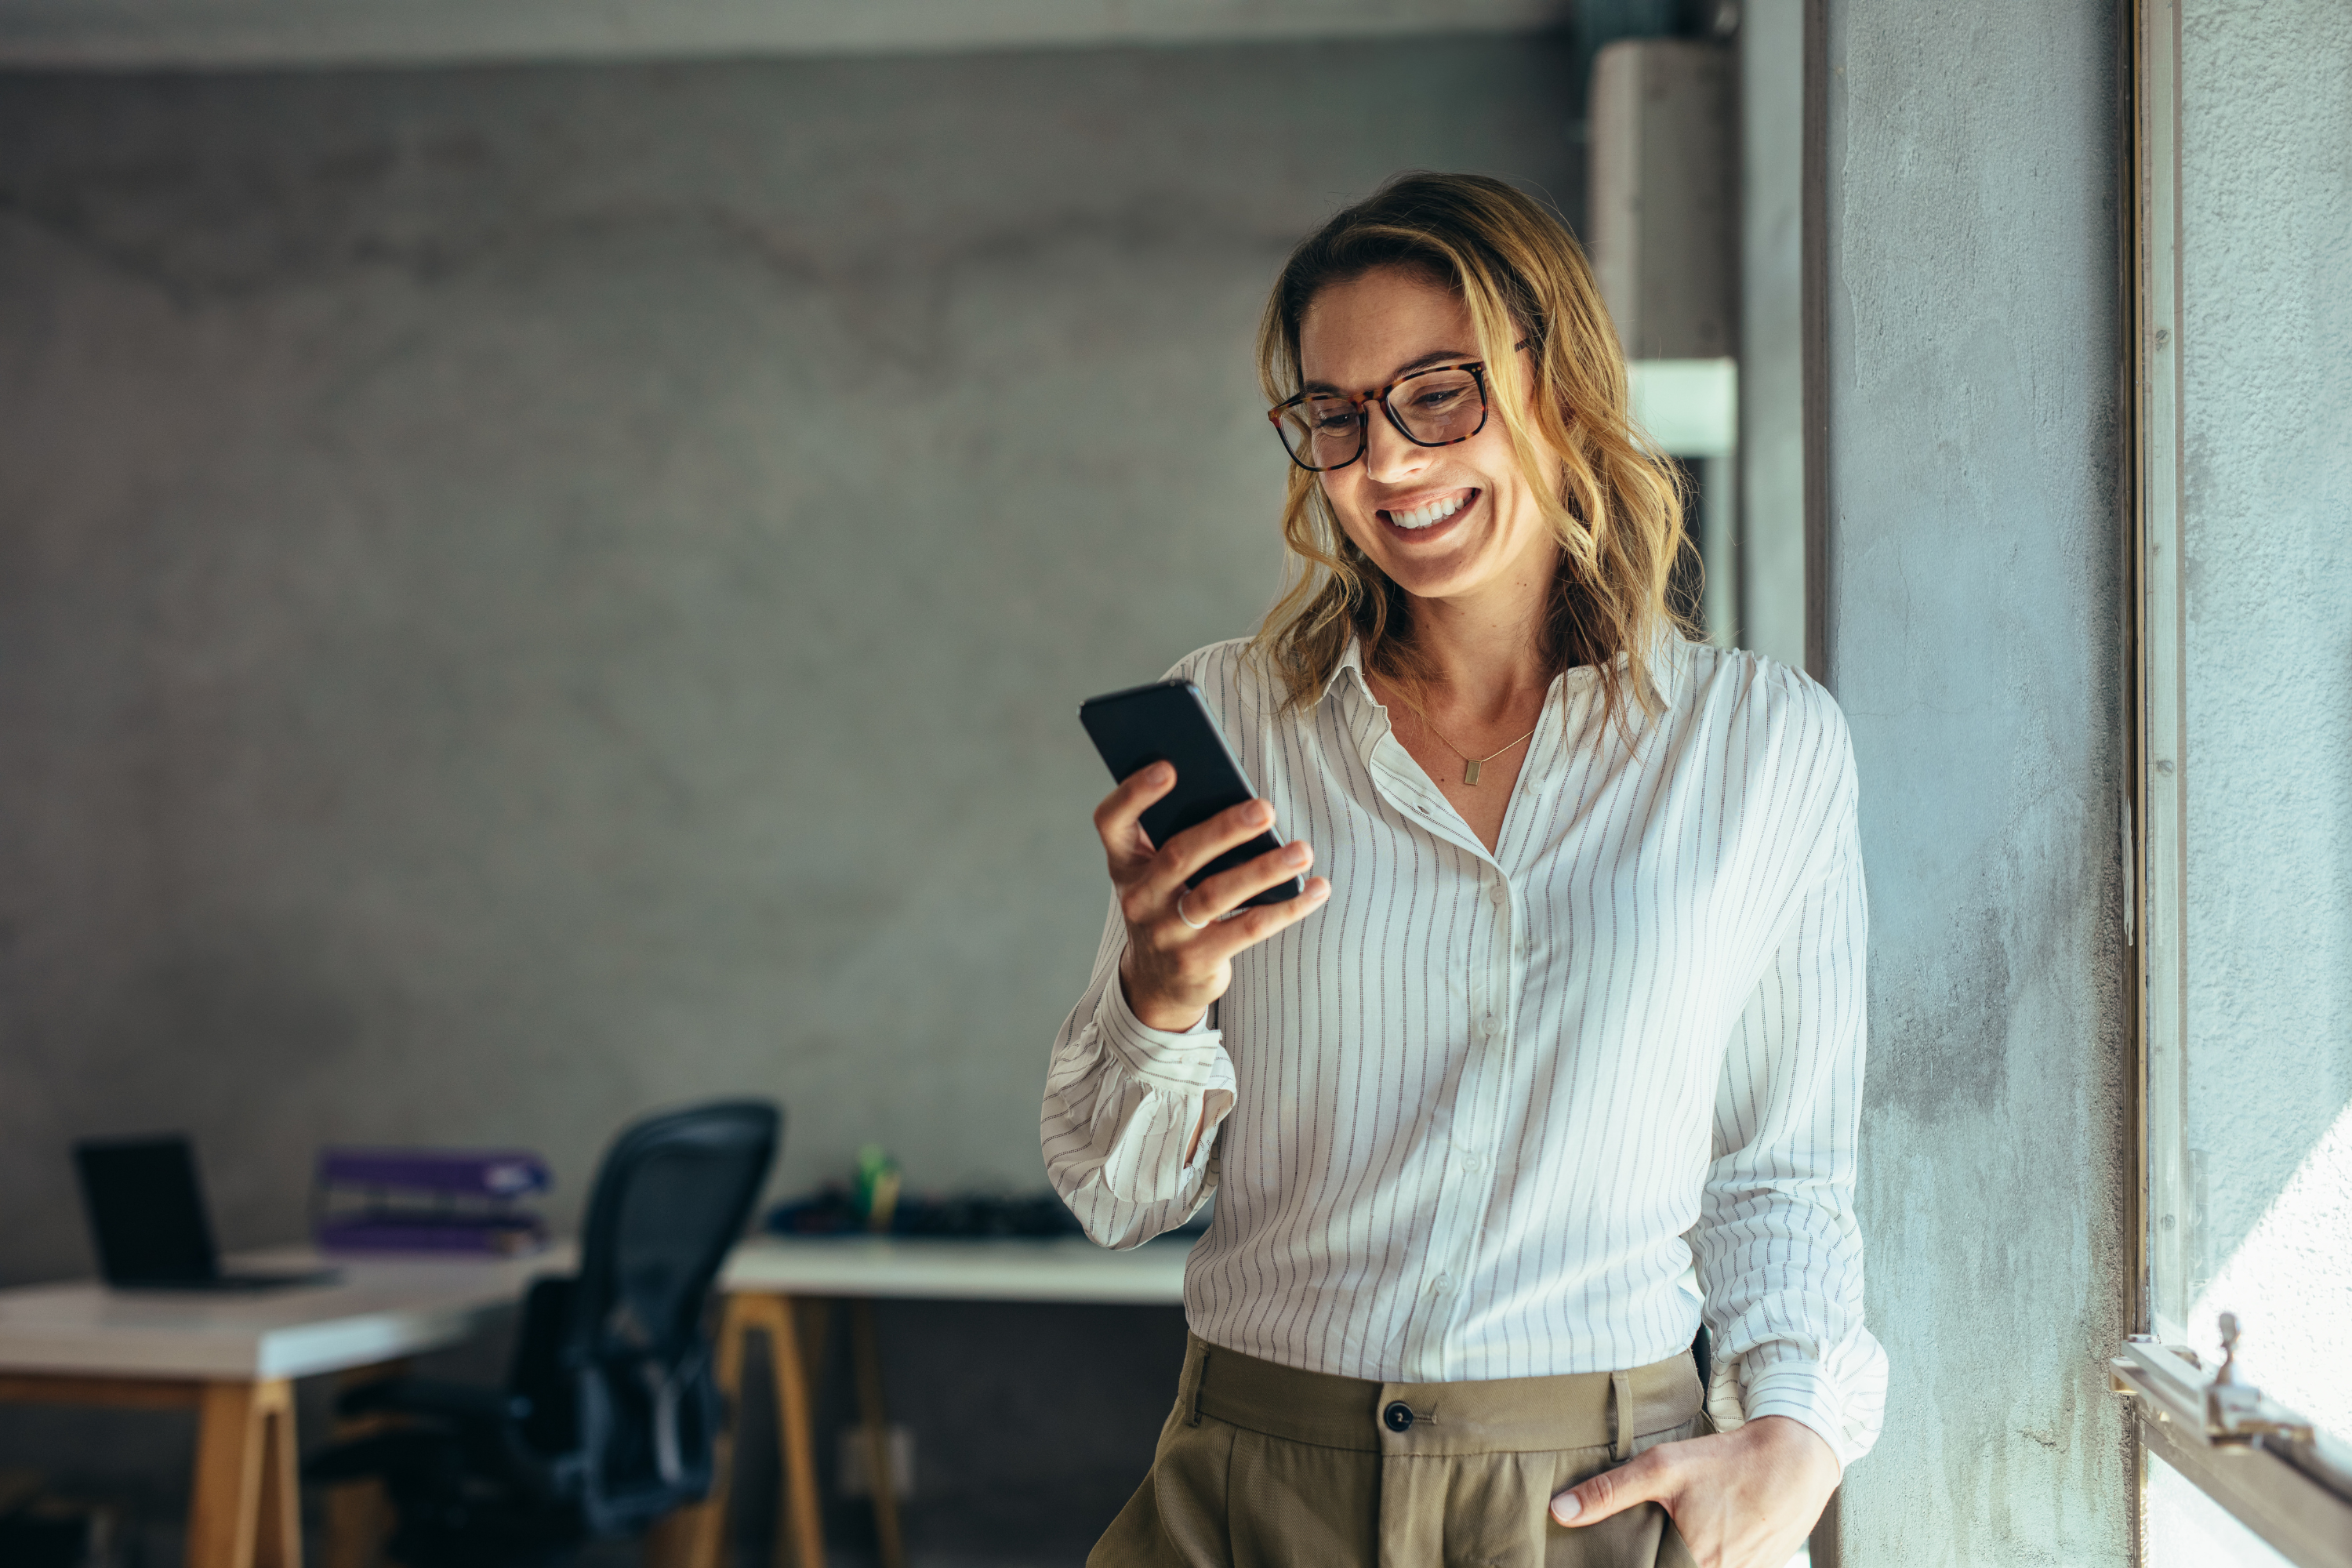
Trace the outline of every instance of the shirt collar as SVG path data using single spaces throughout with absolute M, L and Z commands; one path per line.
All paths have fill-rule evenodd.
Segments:
M 1362 649 L 1360 637 L 1351 637 L 1326 682 L 1322 695 L 1328 696 L 1332 687 L 1340 681 L 1344 675 L 1352 674 L 1357 686 L 1368 698 L 1371 696 L 1363 666 Z
M 1646 666 L 1646 681 L 1664 711 L 1673 707 L 1685 683 L 1693 653 L 1693 646 L 1670 626 L 1662 628 L 1653 637 Z
M 1691 645 L 1670 627 L 1663 628 L 1654 637 L 1646 668 L 1646 682 L 1663 708 L 1671 708 L 1683 683 L 1692 651 Z M 1360 639 L 1352 636 L 1324 687 L 1324 696 L 1346 675 L 1352 675 L 1356 687 L 1377 704 L 1366 678 Z M 1591 667 L 1577 667 L 1564 672 L 1555 680 L 1595 679 L 1598 672 Z

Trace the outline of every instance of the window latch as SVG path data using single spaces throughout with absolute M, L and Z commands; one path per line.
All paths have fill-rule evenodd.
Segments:
M 2238 1380 L 2234 1356 L 2241 1328 L 2234 1313 L 2221 1313 L 2219 1321 L 2225 1358 L 2206 1390 L 2207 1429 L 2215 1441 L 2246 1442 L 2261 1436 L 2274 1436 L 2297 1443 L 2310 1444 L 2315 1436 L 2311 1423 L 2263 1394 L 2260 1390 Z
M 2209 1379 L 2198 1353 L 2189 1347 L 2162 1345 L 2153 1336 L 2133 1335 L 2126 1342 L 2124 1354 L 2110 1360 L 2111 1386 L 2117 1394 L 2143 1398 L 2156 1419 L 2169 1422 L 2206 1446 L 2245 1446 L 2269 1436 L 2305 1447 L 2315 1443 L 2313 1424 L 2240 1379 L 2234 1357 L 2242 1329 L 2234 1314 L 2223 1312 L 2219 1321 L 2225 1358 Z

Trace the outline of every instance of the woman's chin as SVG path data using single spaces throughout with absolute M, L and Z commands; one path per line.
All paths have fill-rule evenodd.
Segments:
M 1465 540 L 1455 549 L 1430 552 L 1384 552 L 1373 561 L 1406 594 L 1415 598 L 1445 599 L 1474 594 L 1483 585 L 1504 575 L 1497 563 L 1486 561 L 1473 541 Z

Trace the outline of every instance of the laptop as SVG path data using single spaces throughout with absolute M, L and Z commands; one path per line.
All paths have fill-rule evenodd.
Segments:
M 264 1273 L 225 1273 L 221 1270 L 192 1147 L 186 1137 L 174 1135 L 128 1140 L 79 1142 L 74 1152 L 86 1213 L 106 1283 L 119 1289 L 228 1291 L 261 1290 L 330 1283 L 340 1276 L 333 1268 Z

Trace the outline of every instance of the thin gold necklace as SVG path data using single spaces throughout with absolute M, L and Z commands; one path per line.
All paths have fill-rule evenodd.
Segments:
M 1438 731 L 1425 715 L 1416 711 L 1424 726 L 1464 762 L 1464 784 L 1472 788 L 1478 785 L 1483 765 L 1528 740 L 1537 730 L 1533 729 L 1485 757 L 1473 759 Z
M 1473 759 L 1437 730 L 1419 703 L 1400 686 L 1396 693 L 1412 710 L 1422 724 L 1464 762 L 1464 784 L 1468 787 L 1478 786 L 1484 765 L 1528 741 L 1540 728 L 1540 724 L 1485 757 Z

